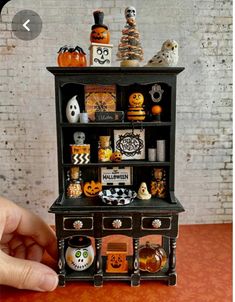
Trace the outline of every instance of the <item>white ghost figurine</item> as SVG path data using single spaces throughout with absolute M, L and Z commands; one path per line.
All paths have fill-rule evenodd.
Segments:
M 78 102 L 78 97 L 79 96 L 75 95 L 68 101 L 66 108 L 66 116 L 70 124 L 71 123 L 77 123 L 79 119 L 80 115 L 80 108 Z
M 144 200 L 147 200 L 151 198 L 151 194 L 148 191 L 148 190 L 147 186 L 145 182 L 142 182 L 140 186 L 138 191 L 137 198 Z
M 148 63 L 144 66 L 149 67 L 173 67 L 177 65 L 178 61 L 178 43 L 174 40 L 168 40 L 164 42 L 161 49 L 157 54 L 152 57 L 152 59 L 148 61 Z

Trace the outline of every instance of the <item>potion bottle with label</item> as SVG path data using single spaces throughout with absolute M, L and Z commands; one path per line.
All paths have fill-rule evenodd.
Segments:
M 101 136 L 99 137 L 98 154 L 98 161 L 101 162 L 109 162 L 111 161 L 110 157 L 111 159 L 112 152 L 112 148 L 110 144 L 110 136 Z
M 72 198 L 76 198 L 81 197 L 81 196 L 83 192 L 83 182 L 81 177 L 81 173 L 79 167 L 74 166 L 70 168 L 70 169 L 68 172 L 67 184 L 67 188 L 66 193 L 67 193 L 67 197 Z

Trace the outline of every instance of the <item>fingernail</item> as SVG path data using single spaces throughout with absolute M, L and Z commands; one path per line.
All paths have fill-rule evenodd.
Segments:
M 40 290 L 45 291 L 52 291 L 57 287 L 58 283 L 58 276 L 53 274 L 45 274 L 43 277 L 41 284 L 39 284 L 39 286 Z

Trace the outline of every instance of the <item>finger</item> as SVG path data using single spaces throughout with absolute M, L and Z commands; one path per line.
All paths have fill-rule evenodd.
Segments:
M 40 245 L 46 249 L 50 255 L 54 258 L 56 257 L 56 239 L 54 231 L 38 216 L 33 213 L 26 210 L 18 206 L 12 202 L 2 198 L 0 200 L 0 221 L 3 221 L 0 224 L 0 239 L 3 233 L 10 234 L 8 233 L 16 232 L 20 235 L 31 237 Z
M 10 255 L 18 258 L 25 259 L 26 255 L 26 248 L 24 244 L 23 238 L 22 238 L 19 236 L 14 236 L 10 242 L 9 241 L 8 245 L 10 249 Z
M 26 289 L 38 291 L 51 291 L 55 289 L 58 284 L 58 276 L 53 270 L 46 266 L 40 263 L 28 260 L 24 260 L 11 257 L 0 251 L 0 265 L 1 269 L 0 280 L 0 284 L 2 284 L 14 287 L 21 289 Z
M 28 247 L 27 246 L 27 250 L 26 259 L 34 261 L 36 261 L 40 262 L 42 259 L 44 252 L 43 248 L 35 243 L 34 244 Z

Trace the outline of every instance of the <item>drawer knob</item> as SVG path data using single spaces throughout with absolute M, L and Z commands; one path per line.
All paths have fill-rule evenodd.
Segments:
M 80 220 L 76 220 L 75 222 L 74 220 L 73 227 L 78 230 L 82 229 L 83 225 L 83 222 Z
M 119 219 L 115 219 L 114 221 L 113 219 L 112 226 L 116 229 L 117 229 L 121 228 L 122 224 L 122 221 Z
M 152 223 L 153 228 L 157 229 L 161 227 L 161 223 L 162 224 L 160 219 L 154 219 Z

